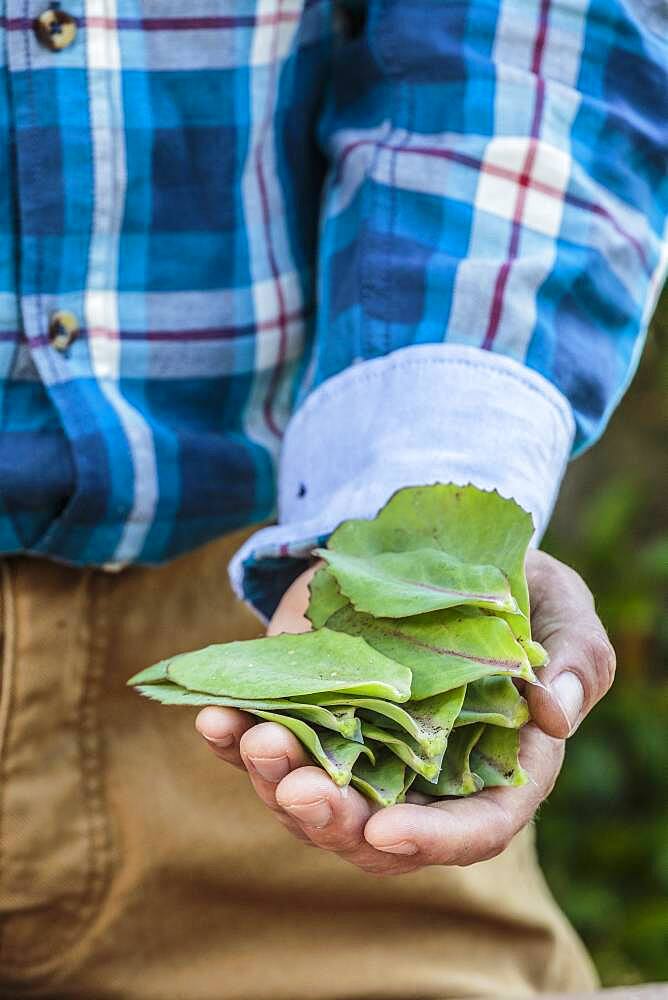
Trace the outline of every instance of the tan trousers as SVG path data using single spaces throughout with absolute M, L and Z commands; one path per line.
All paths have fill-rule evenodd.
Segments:
M 522 834 L 502 857 L 468 869 L 435 869 L 392 880 L 364 875 L 338 858 L 295 842 L 255 798 L 244 775 L 216 760 L 193 730 L 194 711 L 151 704 L 124 686 L 129 674 L 165 656 L 212 642 L 260 634 L 259 624 L 231 595 L 226 576 L 227 561 L 242 539 L 228 537 L 160 569 L 131 569 L 116 575 L 19 558 L 2 561 L 2 675 L 0 725 L 0 923 L 0 996 L 101 1000 L 362 1000 L 529 996 L 538 991 L 589 990 L 595 982 L 588 958 L 549 894 L 536 863 L 532 834 Z

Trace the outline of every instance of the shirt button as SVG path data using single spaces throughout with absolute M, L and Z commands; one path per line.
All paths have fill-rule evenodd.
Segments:
M 49 338 L 52 345 L 55 349 L 61 352 L 65 352 L 76 338 L 80 329 L 78 321 L 74 314 L 68 311 L 62 310 L 58 310 L 51 315 L 49 326 Z
M 77 22 L 75 18 L 64 11 L 60 10 L 60 3 L 54 2 L 48 8 L 35 18 L 33 25 L 35 34 L 40 44 L 52 51 L 59 51 L 68 47 L 74 42 L 77 32 Z

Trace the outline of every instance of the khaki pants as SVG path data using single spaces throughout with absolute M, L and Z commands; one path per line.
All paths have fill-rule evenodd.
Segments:
M 124 686 L 128 675 L 162 657 L 208 643 L 260 634 L 258 623 L 229 591 L 225 565 L 242 538 L 225 538 L 160 569 L 131 569 L 116 575 L 19 558 L 2 561 L 2 676 L 0 726 L 2 781 L 0 792 L 0 996 L 137 1000 L 372 1000 L 531 995 L 538 991 L 588 990 L 595 982 L 583 948 L 551 899 L 536 863 L 531 832 L 521 835 L 503 856 L 469 869 L 435 869 L 395 879 L 378 879 L 292 839 L 255 798 L 244 775 L 216 760 L 193 731 L 194 711 L 151 704 Z

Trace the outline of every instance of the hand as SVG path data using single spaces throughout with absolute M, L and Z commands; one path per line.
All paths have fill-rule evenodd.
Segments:
M 198 714 L 197 727 L 220 759 L 246 769 L 257 794 L 283 825 L 302 841 L 337 854 L 366 871 L 381 875 L 401 874 L 429 865 L 469 865 L 501 854 L 515 834 L 527 824 L 552 789 L 563 762 L 565 741 L 609 688 L 614 678 L 615 655 L 595 610 L 591 592 L 574 571 L 542 552 L 530 552 L 526 567 L 531 597 L 533 634 L 547 649 L 551 662 L 539 672 L 544 687 L 529 687 L 525 692 L 533 720 L 522 729 L 521 760 L 530 780 L 524 787 L 488 789 L 469 798 L 432 804 L 417 795 L 409 802 L 378 811 L 352 787 L 342 792 L 320 768 L 310 765 L 307 754 L 294 736 L 282 727 L 271 723 L 255 724 L 250 716 L 235 710 L 209 707 Z M 269 633 L 306 631 L 310 623 L 302 616 L 308 600 L 307 584 L 313 570 L 303 575 L 288 589 L 271 622 Z

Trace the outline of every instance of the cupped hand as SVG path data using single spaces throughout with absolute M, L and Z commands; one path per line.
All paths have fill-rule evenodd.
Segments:
M 256 724 L 251 716 L 236 710 L 210 707 L 200 711 L 196 726 L 219 759 L 246 770 L 258 796 L 286 828 L 301 841 L 337 854 L 367 872 L 380 875 L 402 874 L 429 865 L 468 865 L 497 856 L 529 821 L 553 787 L 563 762 L 565 741 L 612 684 L 615 668 L 615 655 L 597 613 L 590 590 L 575 571 L 540 551 L 531 551 L 527 561 L 533 636 L 545 646 L 551 660 L 539 673 L 543 687 L 531 686 L 525 692 L 533 720 L 522 729 L 520 759 L 529 779 L 523 788 L 490 788 L 468 798 L 433 803 L 415 794 L 410 802 L 378 810 L 353 788 L 339 789 L 321 768 L 315 767 L 297 739 L 283 727 L 272 723 Z M 272 620 L 268 633 L 305 631 L 310 626 L 304 615 L 312 570 L 302 575 L 287 591 Z

